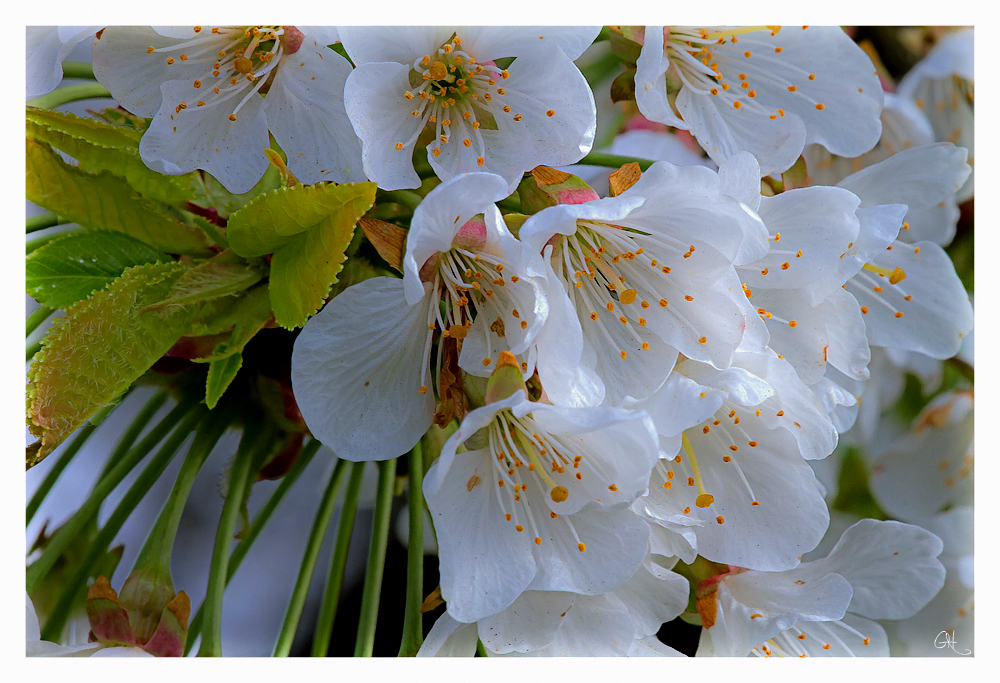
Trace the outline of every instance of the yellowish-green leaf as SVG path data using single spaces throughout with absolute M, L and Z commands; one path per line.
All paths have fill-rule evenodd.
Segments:
M 61 217 L 85 227 L 124 233 L 166 253 L 173 254 L 210 255 L 209 242 L 203 232 L 172 217 L 157 204 L 137 195 L 124 180 L 107 172 L 92 175 L 67 164 L 48 146 L 31 138 L 26 138 L 26 198 Z
M 144 243 L 121 233 L 106 231 L 83 231 L 57 238 L 33 251 L 26 260 L 26 292 L 43 304 L 52 308 L 63 309 L 89 296 L 92 292 L 103 288 L 122 275 L 126 268 L 147 263 L 166 262 L 171 259 Z
M 221 263 L 210 261 L 191 268 L 178 279 L 165 299 L 149 306 L 147 310 L 154 310 L 186 305 L 232 295 L 246 290 L 261 280 L 265 274 L 259 269 L 251 265 L 234 263 Z
M 177 262 L 165 264 L 149 264 L 132 267 L 109 286 L 66 310 L 66 315 L 55 320 L 28 372 L 27 417 L 31 432 L 40 439 L 40 446 L 34 457 L 36 463 L 48 455 L 87 419 L 125 390 L 174 344 L 185 333 L 197 311 L 193 309 L 176 309 L 164 314 L 153 312 L 141 313 L 144 307 L 165 297 L 187 267 Z
M 331 285 L 335 283 L 346 259 L 345 250 L 350 243 L 355 225 L 360 214 L 334 215 L 324 220 L 315 228 L 298 237 L 291 243 L 277 250 L 272 257 L 270 279 L 270 299 L 276 322 L 287 330 L 302 326 L 322 306 L 329 294 Z
M 188 201 L 196 198 L 203 183 L 196 172 L 170 177 L 151 170 L 141 160 L 139 152 L 140 130 L 113 126 L 99 120 L 51 110 L 28 108 L 26 115 L 26 129 L 29 136 L 61 150 L 78 161 L 81 169 L 91 173 L 106 171 L 124 179 L 137 193 L 147 198 L 184 208 Z
M 214 409 L 219 400 L 238 373 L 243 363 L 242 355 L 237 353 L 210 363 L 206 381 L 206 403 L 209 409 Z
M 339 222 L 352 215 L 351 228 L 374 203 L 375 183 L 333 184 L 321 184 L 277 189 L 260 196 L 230 216 L 227 228 L 229 242 L 234 251 L 244 257 L 251 257 L 274 253 L 280 248 L 291 243 L 299 235 L 317 226 L 327 218 L 335 216 Z

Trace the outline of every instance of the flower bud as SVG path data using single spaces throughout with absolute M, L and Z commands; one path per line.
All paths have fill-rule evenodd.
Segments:
M 518 391 L 523 391 L 527 397 L 527 391 L 520 366 L 515 356 L 508 351 L 502 351 L 499 355 L 496 367 L 488 379 L 485 402 L 489 404 L 508 398 Z
M 518 188 L 522 213 L 535 214 L 545 208 L 561 204 L 579 204 L 598 199 L 598 194 L 581 179 L 568 173 L 544 166 L 537 166 L 523 179 Z

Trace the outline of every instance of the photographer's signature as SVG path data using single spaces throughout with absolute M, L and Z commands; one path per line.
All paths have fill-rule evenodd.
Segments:
M 973 654 L 967 649 L 963 651 L 956 649 L 958 645 L 957 635 L 953 630 L 948 630 L 942 630 L 936 637 L 934 641 L 935 648 L 939 649 L 948 648 L 957 654 L 966 656 Z

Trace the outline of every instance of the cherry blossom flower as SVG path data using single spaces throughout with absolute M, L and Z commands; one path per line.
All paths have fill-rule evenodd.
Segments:
M 974 460 L 974 397 L 972 391 L 945 392 L 929 403 L 914 421 L 912 430 L 881 454 L 872 470 L 871 483 L 872 491 L 883 508 L 897 518 L 916 522 L 940 511 L 945 507 L 972 503 Z
M 347 81 L 345 98 L 348 114 L 363 145 L 364 170 L 368 177 L 384 189 L 413 188 L 421 184 L 411 161 L 413 149 L 426 129 L 428 162 L 443 181 L 464 172 L 485 171 L 503 176 L 513 193 L 524 171 L 541 164 L 556 166 L 573 164 L 591 150 L 596 128 L 596 112 L 592 92 L 574 62 L 597 35 L 599 28 L 543 27 L 344 27 L 339 31 L 343 45 L 357 67 Z M 515 57 L 506 69 L 496 65 L 496 60 Z
M 915 104 L 928 118 L 938 141 L 947 141 L 968 149 L 970 166 L 974 159 L 974 29 L 964 29 L 947 35 L 932 49 L 928 55 L 904 76 L 899 85 L 899 95 L 912 100 Z M 974 179 L 971 173 L 958 194 L 958 201 L 962 202 L 974 195 Z
M 94 68 L 97 78 L 123 107 L 138 115 L 154 118 L 140 144 L 140 153 L 147 166 L 170 176 L 204 168 L 234 194 L 251 190 L 269 165 L 264 151 L 272 134 L 288 156 L 288 168 L 305 184 L 326 180 L 349 182 L 365 180 L 360 163 L 360 145 L 347 121 L 343 103 L 343 87 L 351 67 L 348 61 L 325 46 L 337 39 L 332 29 L 321 27 L 108 27 L 94 43 Z
M 829 516 L 821 488 L 805 460 L 825 458 L 836 447 L 837 435 L 825 412 L 788 364 L 772 353 L 738 352 L 729 369 L 718 370 L 707 364 L 684 359 L 675 366 L 674 373 L 687 379 L 669 381 L 649 399 L 635 404 L 649 412 L 660 436 L 662 458 L 653 470 L 648 493 L 633 506 L 637 512 L 679 538 L 661 537 L 666 552 L 689 558 L 693 551 L 712 561 L 771 571 L 795 567 L 799 556 L 817 545 L 827 528 Z
M 617 588 L 635 574 L 648 548 L 649 526 L 627 506 L 645 492 L 650 471 L 657 458 L 656 438 L 652 423 L 644 412 L 610 408 L 565 408 L 529 401 L 516 382 L 510 395 L 470 412 L 446 444 L 424 480 L 424 493 L 434 521 L 439 548 L 442 595 L 454 620 L 471 623 L 506 609 L 525 591 L 564 591 L 596 596 Z M 490 382 L 516 367 L 513 357 L 505 352 Z M 460 454 L 455 451 L 463 443 L 468 450 Z
M 535 369 L 534 350 L 530 345 L 547 315 L 546 295 L 533 279 L 518 274 L 519 244 L 508 231 L 494 202 L 508 195 L 506 182 L 495 174 L 475 173 L 460 175 L 432 190 L 415 210 L 407 238 L 403 279 L 377 276 L 344 290 L 307 323 L 296 341 L 292 357 L 292 380 L 297 402 L 312 433 L 341 457 L 356 461 L 391 459 L 411 449 L 431 424 L 435 403 L 431 377 L 441 378 L 446 354 L 455 354 L 458 366 L 474 375 L 489 376 L 501 351 L 508 350 L 519 356 L 524 375 L 529 378 Z M 430 367 L 435 338 L 437 342 L 436 368 Z
M 889 656 L 887 634 L 874 619 L 902 619 L 913 615 L 931 600 L 944 582 L 945 568 L 937 558 L 943 548 L 940 538 L 919 527 L 898 522 L 864 519 L 848 528 L 827 556 L 778 573 L 760 572 L 731 567 L 729 572 L 701 582 L 696 591 L 696 604 L 704 626 L 698 656 L 744 656 L 752 652 L 758 656 Z
M 881 126 L 878 116 L 883 100 L 882 89 L 870 59 L 838 26 L 786 27 L 647 27 L 636 70 L 636 102 L 643 115 L 654 121 L 690 131 L 713 160 L 719 163 L 740 151 L 749 151 L 757 158 L 765 174 L 784 171 L 794 163 L 807 143 L 819 143 L 837 155 L 852 157 L 868 151 L 878 142 Z
M 689 589 L 688 581 L 657 563 L 651 556 L 647 556 L 642 565 L 628 581 L 616 590 L 599 595 L 584 595 L 567 592 L 543 591 L 526 591 L 503 611 L 468 624 L 457 621 L 447 612 L 440 616 L 426 638 L 418 656 L 471 656 L 475 651 L 477 637 L 491 656 L 680 656 L 679 652 L 661 644 L 654 636 L 661 625 L 679 615 L 687 605 Z
M 761 325 L 751 311 L 732 265 L 761 257 L 766 250 L 766 231 L 757 216 L 721 191 L 717 173 L 702 167 L 678 167 L 658 161 L 630 188 L 619 196 L 575 205 L 557 205 L 533 215 L 520 229 L 528 272 L 542 272 L 549 261 L 563 289 L 563 304 L 553 303 L 548 324 L 565 338 L 581 339 L 580 364 L 599 382 L 597 394 L 611 405 L 620 405 L 625 396 L 647 398 L 666 378 L 678 353 L 725 368 L 742 340 L 747 323 Z M 572 380 L 542 361 L 543 349 L 539 346 L 539 375 L 551 399 L 558 404 L 569 399 L 558 388 L 571 385 Z
M 49 93 L 57 87 L 63 78 L 62 63 L 79 43 L 93 36 L 102 27 L 96 26 L 28 26 L 26 30 L 26 99 L 33 99 Z

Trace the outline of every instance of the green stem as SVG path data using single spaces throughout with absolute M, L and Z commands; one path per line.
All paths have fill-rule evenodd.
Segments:
M 220 415 L 218 411 L 212 414 L 212 418 L 201 422 L 195 432 L 195 437 L 181 466 L 170 494 L 157 519 L 148 533 L 146 539 L 133 564 L 133 572 L 147 564 L 163 569 L 169 574 L 170 561 L 177 531 L 190 491 L 199 472 L 212 451 L 235 417 L 231 409 Z
M 26 362 L 30 362 L 36 354 L 40 351 L 41 347 L 41 339 L 31 344 L 26 347 Z
M 42 631 L 42 639 L 58 642 L 70 613 L 75 605 L 80 590 L 85 584 L 94 563 L 104 554 L 127 519 L 159 478 L 183 443 L 207 413 L 207 408 L 201 407 L 187 414 L 128 490 L 110 517 L 89 547 L 87 552 L 68 581 L 62 582 L 62 592 L 51 612 Z
M 42 97 L 27 102 L 28 106 L 46 109 L 53 109 L 59 106 L 76 101 L 94 99 L 113 99 L 110 92 L 102 85 L 98 83 L 84 83 L 60 88 Z
M 63 62 L 62 66 L 63 72 L 63 78 L 75 78 L 97 80 L 91 63 L 81 62 Z
M 377 202 L 393 202 L 405 206 L 410 209 L 415 210 L 422 200 L 421 196 L 415 192 L 408 190 L 395 190 L 391 191 L 379 191 L 377 195 Z
M 595 152 L 591 152 L 578 162 L 580 165 L 592 165 L 605 167 L 618 168 L 625 164 L 633 162 L 637 162 L 642 171 L 646 171 L 655 162 L 652 160 L 635 157 Z
M 26 254 L 30 254 L 35 250 L 40 247 L 57 238 L 69 235 L 83 230 L 83 228 L 75 227 L 50 233 L 33 239 L 26 242 Z
M 97 429 L 95 425 L 88 423 L 76 432 L 76 438 L 66 448 L 46 475 L 26 507 L 26 525 L 30 524 L 45 498 L 64 470 L 70 463 L 90 436 Z
M 488 652 L 480 639 L 477 638 L 476 651 L 477 655 L 481 657 L 487 657 L 489 656 Z
M 310 462 L 321 444 L 319 440 L 312 440 L 302 450 L 293 468 L 286 474 L 257 514 L 249 529 L 235 549 L 230 557 L 227 570 L 226 582 L 227 586 L 256 539 L 285 495 Z M 185 652 L 185 656 L 190 652 L 201 629 L 204 617 L 203 604 L 190 621 Z
M 407 581 L 402 639 L 398 656 L 412 657 L 416 655 L 423 641 L 422 615 L 420 611 L 423 599 L 423 562 L 424 558 L 423 537 L 424 502 L 422 493 L 423 461 L 421 445 L 419 441 L 411 451 L 408 458 L 409 474 L 408 496 L 409 530 L 407 565 Z
M 97 514 L 102 503 L 125 477 L 164 437 L 177 423 L 196 406 L 193 402 L 182 402 L 177 406 L 137 445 L 116 462 L 106 474 L 101 476 L 90 495 L 73 516 L 54 534 L 42 554 L 26 571 L 26 591 L 32 593 L 42 578 L 47 574 L 75 537 Z
M 55 312 L 55 309 L 43 305 L 39 307 L 26 318 L 26 337 L 31 335 L 37 328 Z
M 368 657 L 372 656 L 384 566 L 390 522 L 390 517 L 397 459 L 378 462 L 379 474 L 378 489 L 364 585 L 363 590 L 360 616 L 354 656 Z
M 365 462 L 356 462 L 352 465 L 351 476 L 339 517 L 337 535 L 331 558 L 331 564 L 327 579 L 314 633 L 311 654 L 315 657 L 325 657 L 328 650 L 339 600 L 350 543 L 355 521 L 359 494 L 364 471 Z
M 168 397 L 167 392 L 160 392 L 152 397 L 131 422 L 113 451 L 103 466 L 100 478 L 104 477 L 129 451 L 145 427 L 166 401 Z M 166 434 L 170 427 L 165 419 L 153 429 L 161 431 L 157 442 Z M 152 442 L 149 447 L 152 448 L 156 442 Z M 150 436 L 154 433 L 150 431 Z
M 245 494 L 250 484 L 250 478 L 255 475 L 252 465 L 260 451 L 268 447 L 270 431 L 261 439 L 261 426 L 256 420 L 248 420 L 229 474 L 229 483 L 214 544 L 205 600 L 203 606 L 205 613 L 202 639 L 198 656 L 222 656 L 221 637 L 222 605 L 227 576 L 231 547 Z
M 54 214 L 46 212 L 26 219 L 26 234 L 30 234 L 34 232 L 56 226 L 64 221 Z
M 313 524 L 285 618 L 274 649 L 273 657 L 287 657 L 290 651 L 305 602 L 310 583 L 325 535 L 335 509 L 339 491 L 348 469 L 348 461 L 341 459 L 337 463 L 331 476 Z

